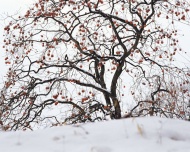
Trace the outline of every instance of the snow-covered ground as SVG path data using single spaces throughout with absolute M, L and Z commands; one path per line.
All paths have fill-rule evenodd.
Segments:
M 128 119 L 116 120 L 104 122 L 81 124 L 70 126 L 66 126 L 56 127 L 42 130 L 32 131 L 34 132 L 28 131 L 24 132 L 20 131 L 14 132 L 0 132 L 0 152 L 190 152 L 190 122 L 178 120 L 158 118 L 156 117 L 150 117 L 148 118 L 132 118 Z

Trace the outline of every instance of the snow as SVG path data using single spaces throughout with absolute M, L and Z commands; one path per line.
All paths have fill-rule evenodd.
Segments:
M 3 152 L 190 152 L 190 122 L 186 121 L 170 119 L 161 118 L 157 117 L 149 117 L 145 118 L 132 118 L 92 123 L 81 124 L 69 126 L 63 126 L 40 130 L 32 131 L 1 132 L 0 133 L 0 151 Z

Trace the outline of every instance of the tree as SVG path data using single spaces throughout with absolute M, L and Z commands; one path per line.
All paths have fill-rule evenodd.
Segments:
M 175 55 L 184 51 L 179 47 L 178 31 L 175 25 L 177 21 L 188 25 L 189 2 L 182 0 L 175 1 L 171 0 L 40 0 L 22 16 L 14 17 L 5 28 L 5 34 L 4 45 L 7 55 L 5 59 L 5 63 L 10 65 L 7 75 L 7 79 L 1 92 L 1 120 L 4 130 L 31 129 L 39 125 L 58 125 L 63 123 L 70 124 L 81 122 L 100 120 L 106 119 L 107 114 L 112 119 L 119 119 L 127 112 L 126 117 L 133 117 L 150 115 L 151 116 L 155 115 L 174 118 L 186 119 L 188 113 L 187 108 L 190 94 L 188 89 L 190 73 L 188 67 L 184 67 L 180 68 L 175 65 Z

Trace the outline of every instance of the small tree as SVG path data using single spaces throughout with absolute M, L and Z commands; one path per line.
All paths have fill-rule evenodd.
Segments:
M 190 73 L 187 68 L 179 68 L 175 66 L 175 55 L 182 51 L 178 43 L 178 30 L 174 27 L 177 21 L 188 24 L 187 20 L 189 9 L 189 3 L 184 0 L 180 0 L 176 1 L 172 0 L 39 0 L 28 10 L 24 16 L 13 18 L 5 28 L 5 34 L 4 45 L 7 55 L 4 62 L 11 65 L 7 74 L 7 79 L 1 92 L 0 111 L 1 124 L 5 130 L 10 129 L 21 129 L 32 128 L 38 125 L 56 125 L 64 123 L 71 124 L 79 122 L 102 120 L 108 115 L 113 119 L 119 119 L 127 112 L 127 116 L 132 117 L 150 115 L 157 115 L 166 117 L 186 119 L 187 113 L 186 109 L 190 95 L 188 90 Z

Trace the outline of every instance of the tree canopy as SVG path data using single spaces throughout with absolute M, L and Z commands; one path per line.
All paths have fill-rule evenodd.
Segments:
M 4 41 L 3 47 L 6 52 L 5 63 L 9 65 L 9 69 L 7 74 L 7 78 L 1 91 L 0 110 L 0 120 L 3 130 L 32 129 L 39 126 L 50 126 L 100 120 L 107 119 L 108 115 L 111 119 L 118 119 L 122 117 L 134 117 L 150 115 L 151 116 L 155 115 L 163 117 L 187 119 L 190 96 L 189 89 L 190 71 L 188 67 L 177 67 L 175 64 L 175 56 L 179 52 L 183 52 L 179 45 L 179 33 L 176 27 L 176 22 L 180 22 L 189 25 L 189 2 L 182 0 L 175 1 L 173 0 L 39 0 L 23 15 L 17 17 L 11 16 L 11 20 L 5 28 Z

